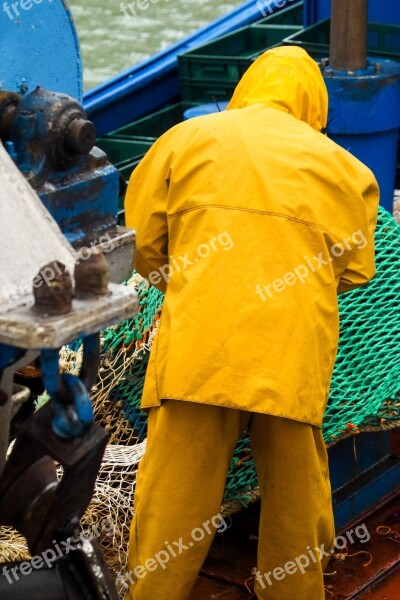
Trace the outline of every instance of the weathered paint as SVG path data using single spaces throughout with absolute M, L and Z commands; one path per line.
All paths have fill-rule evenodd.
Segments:
M 65 1 L 57 1 L 44 0 L 40 3 L 1 3 L 0 12 L 0 57 L 2 55 L 0 75 L 0 89 L 22 93 L 32 91 L 37 85 L 70 95 L 81 102 L 83 97 L 82 66 L 78 39 L 71 14 Z M 7 4 L 8 10 L 4 8 Z

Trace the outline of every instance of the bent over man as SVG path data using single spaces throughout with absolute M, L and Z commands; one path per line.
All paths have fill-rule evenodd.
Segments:
M 137 271 L 166 293 L 163 309 L 147 372 L 141 407 L 149 410 L 148 448 L 139 468 L 129 552 L 129 567 L 133 579 L 128 598 L 136 600 L 186 600 L 209 549 L 218 523 L 228 467 L 237 441 L 246 428 L 250 435 L 261 495 L 256 595 L 259 600 L 323 600 L 323 572 L 335 539 L 327 456 L 321 426 L 337 349 L 339 324 L 337 294 L 365 284 L 374 276 L 374 232 L 379 194 L 377 184 L 370 170 L 323 134 L 327 122 L 328 96 L 318 65 L 299 47 L 279 47 L 266 52 L 244 74 L 225 112 L 199 117 L 175 126 L 156 142 L 131 177 L 126 200 L 126 224 L 137 231 Z M 290 574 L 283 568 L 312 551 L 314 557 L 306 568 L 291 568 Z

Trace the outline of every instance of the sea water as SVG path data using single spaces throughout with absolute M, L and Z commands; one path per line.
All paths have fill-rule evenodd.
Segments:
M 68 0 L 78 31 L 84 67 L 84 82 L 86 90 L 99 84 L 147 58 L 156 52 L 166 48 L 202 26 L 238 7 L 243 2 L 233 0 L 226 2 L 214 0 L 141 0 L 120 2 L 120 0 Z

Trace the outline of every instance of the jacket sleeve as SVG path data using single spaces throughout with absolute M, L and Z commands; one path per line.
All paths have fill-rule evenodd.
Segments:
M 135 267 L 139 274 L 146 278 L 161 291 L 165 291 L 168 269 L 168 241 L 167 202 L 169 179 L 168 154 L 165 137 L 169 134 L 164 134 L 151 148 L 132 174 L 129 183 L 125 199 L 126 226 L 136 231 L 136 256 Z
M 362 194 L 363 201 L 358 214 L 358 219 L 354 220 L 355 225 L 352 240 L 355 249 L 350 252 L 350 258 L 345 271 L 341 274 L 338 287 L 339 294 L 349 291 L 366 284 L 373 278 L 376 272 L 375 263 L 375 249 L 374 236 L 377 220 L 377 215 L 379 200 L 379 188 L 374 176 L 369 169 L 363 169 L 363 182 L 362 189 L 364 190 Z

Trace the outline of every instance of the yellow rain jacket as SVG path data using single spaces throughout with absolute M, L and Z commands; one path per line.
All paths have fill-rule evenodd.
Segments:
M 137 271 L 166 293 L 162 316 L 150 358 L 141 407 L 153 407 L 168 398 L 265 413 L 321 426 L 337 349 L 339 324 L 337 294 L 366 284 L 375 274 L 373 233 L 375 229 L 379 191 L 374 176 L 368 168 L 320 132 L 326 125 L 328 105 L 327 91 L 317 64 L 300 48 L 279 47 L 266 52 L 244 73 L 226 112 L 195 118 L 171 129 L 157 141 L 131 176 L 125 204 L 127 225 L 137 231 Z

